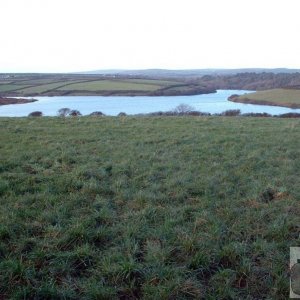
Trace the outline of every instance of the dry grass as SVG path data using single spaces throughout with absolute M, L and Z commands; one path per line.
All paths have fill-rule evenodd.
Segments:
M 244 102 L 251 101 L 251 103 L 258 104 L 263 104 L 263 103 L 267 104 L 291 107 L 300 107 L 300 89 L 271 89 L 273 90 L 260 91 L 239 96 L 236 100 L 240 100 L 240 102 Z

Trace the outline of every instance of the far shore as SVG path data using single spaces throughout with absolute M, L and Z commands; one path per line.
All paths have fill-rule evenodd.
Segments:
M 14 98 L 0 97 L 0 106 L 3 105 L 18 104 L 22 104 L 29 103 L 37 101 L 36 99 L 30 99 L 18 98 Z
M 20 95 L 19 93 L 15 92 L 8 92 L 8 97 L 39 97 L 74 96 L 126 96 L 130 97 L 143 96 L 155 97 L 160 96 L 187 96 L 207 94 L 216 93 L 218 90 L 211 88 L 205 88 L 191 87 L 190 89 L 174 90 L 170 88 L 166 88 L 158 90 L 153 91 L 125 90 L 114 90 L 92 91 L 87 90 L 85 91 L 78 91 L 74 90 L 68 91 L 55 91 L 57 90 L 42 92 L 44 93 L 33 93 Z M 9 99 L 4 97 L 0 97 L 0 99 Z M 8 104 L 13 104 L 12 102 Z

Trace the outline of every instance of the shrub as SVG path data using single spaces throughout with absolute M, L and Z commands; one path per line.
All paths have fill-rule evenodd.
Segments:
M 105 116 L 105 114 L 100 111 L 96 111 L 94 112 L 93 112 L 89 115 L 92 116 Z
M 284 118 L 300 118 L 300 113 L 287 113 L 283 114 L 281 114 L 277 117 Z
M 43 116 L 43 113 L 40 111 L 36 111 L 29 113 L 28 117 L 29 116 L 30 117 L 39 117 Z
M 58 113 L 57 111 L 58 116 L 63 117 L 65 117 L 70 114 L 71 110 L 72 109 L 66 108 L 62 108 L 58 110 Z
M 209 116 L 212 114 L 198 111 L 191 111 L 187 113 L 188 115 L 193 116 Z
M 175 112 L 175 110 L 171 111 L 167 111 L 163 112 L 162 111 L 154 112 L 146 114 L 141 115 L 144 116 L 176 116 L 180 115 L 193 116 L 210 116 L 211 114 L 209 113 L 192 110 L 193 111 L 181 112 L 182 113 Z
M 69 114 L 71 116 L 81 116 L 82 114 L 77 110 L 71 110 Z
M 120 112 L 118 115 L 119 117 L 123 116 L 127 116 L 128 115 L 124 112 Z
M 242 116 L 251 117 L 272 117 L 272 115 L 267 113 L 244 113 L 246 114 L 242 114 Z
M 227 110 L 223 112 L 222 113 L 223 116 L 236 116 L 240 115 L 241 111 L 238 109 L 234 110 Z

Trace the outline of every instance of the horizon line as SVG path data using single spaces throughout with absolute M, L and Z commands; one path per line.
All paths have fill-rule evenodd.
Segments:
M 176 72 L 185 71 L 215 71 L 238 70 L 291 70 L 300 71 L 300 68 L 278 67 L 250 67 L 230 68 L 226 68 L 220 67 L 222 68 L 177 68 L 179 69 L 168 68 L 115 68 L 97 69 L 77 71 L 5 71 L 0 71 L 0 74 L 75 74 L 93 72 L 114 72 L 135 71 L 172 71 Z

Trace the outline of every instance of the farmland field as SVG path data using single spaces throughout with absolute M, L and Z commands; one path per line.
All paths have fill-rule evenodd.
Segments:
M 291 89 L 284 88 L 286 89 L 275 89 L 263 91 L 259 91 L 254 93 L 247 94 L 237 97 L 235 101 L 237 102 L 257 104 L 262 104 L 280 106 L 284 106 L 292 108 L 300 108 L 300 89 Z
M 93 75 L 65 74 L 15 74 L 1 80 L 0 87 L 0 97 L 18 97 L 51 96 L 101 95 L 125 95 L 134 96 L 141 95 L 145 96 L 162 95 L 190 95 L 216 92 L 214 88 L 208 88 L 205 86 L 191 82 L 186 83 L 184 79 L 170 80 L 156 78 L 156 79 L 109 76 Z
M 98 81 L 93 81 L 80 83 L 70 84 L 64 87 L 59 88 L 58 90 L 72 90 L 76 91 L 81 90 L 95 91 L 108 90 L 132 90 L 151 91 L 159 89 L 162 85 L 156 85 L 154 80 L 151 84 L 142 82 L 142 83 L 136 81 L 134 82 L 128 81 L 123 82 L 125 81 L 105 80 L 100 80 Z
M 0 93 L 2 92 L 6 92 L 18 90 L 23 89 L 28 87 L 28 85 L 24 85 L 8 84 L 0 84 Z
M 61 82 L 55 82 L 57 83 L 40 84 L 40 85 L 28 87 L 18 91 L 21 93 L 26 94 L 32 94 L 43 93 L 48 91 L 55 90 L 65 84 Z
M 0 118 L 0 294 L 3 299 L 287 299 L 289 291 L 289 246 L 299 246 L 300 182 L 300 119 L 228 117 L 104 117 L 44 118 Z

